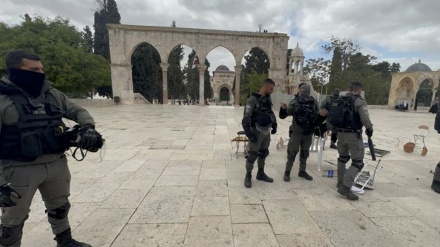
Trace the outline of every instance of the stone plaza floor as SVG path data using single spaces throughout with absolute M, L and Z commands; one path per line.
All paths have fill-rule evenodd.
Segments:
M 278 119 L 279 129 L 277 134 L 273 135 L 265 170 L 268 175 L 274 178 L 274 183 L 267 183 L 255 180 L 256 168 L 253 174 L 253 185 L 251 189 L 244 188 L 245 164 L 243 153 L 236 156 L 235 142 L 230 142 L 241 129 L 242 107 L 155 105 L 121 105 L 95 106 L 85 105 L 97 121 L 97 129 L 106 138 L 107 148 L 104 161 L 100 163 L 91 162 L 91 157 L 81 162 L 68 158 L 72 176 L 70 201 L 72 206 L 69 216 L 75 239 L 86 242 L 95 247 L 188 246 L 200 247 L 213 246 L 318 246 L 434 246 L 440 242 L 440 195 L 431 190 L 432 172 L 440 159 L 440 135 L 433 130 L 435 114 L 416 112 L 399 112 L 391 110 L 369 109 L 375 130 L 373 138 L 376 147 L 391 152 L 381 158 L 382 169 L 376 177 L 373 190 L 368 190 L 355 203 L 345 199 L 336 192 L 336 178 L 322 177 L 316 166 L 317 153 L 310 153 L 307 170 L 314 178 L 311 182 L 298 177 L 296 172 L 292 172 L 292 179 L 288 184 L 282 180 L 286 158 L 286 147 L 277 149 L 276 142 L 281 136 L 286 137 L 291 118 L 283 120 Z M 24 229 L 23 247 L 55 246 L 41 198 L 38 193 L 34 199 L 30 215 Z M 403 145 L 410 140 L 420 124 L 425 124 L 431 128 L 426 141 L 428 153 L 424 158 L 416 152 L 410 154 L 403 152 Z M 323 159 L 336 163 L 337 151 L 329 148 L 327 141 Z M 323 169 L 336 169 L 330 163 L 323 162 Z M 369 165 L 375 164 L 367 154 L 366 159 Z M 298 159 L 293 170 L 298 170 Z

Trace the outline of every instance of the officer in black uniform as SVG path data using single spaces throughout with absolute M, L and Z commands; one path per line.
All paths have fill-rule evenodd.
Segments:
M 20 247 L 24 223 L 28 219 L 29 209 L 36 190 L 39 190 L 46 207 L 46 213 L 57 243 L 57 247 L 91 247 L 72 238 L 68 217 L 70 206 L 69 200 L 71 175 L 67 163 L 65 152 L 71 144 L 67 138 L 66 127 L 62 121 L 63 117 L 76 121 L 81 125 L 79 143 L 75 144 L 84 149 L 91 150 L 96 147 L 100 135 L 94 129 L 95 121 L 86 110 L 70 101 L 66 95 L 52 87 L 52 83 L 46 80 L 42 64 L 38 56 L 24 51 L 17 50 L 7 54 L 5 63 L 8 74 L 0 80 L 0 206 L 2 206 L 0 247 Z
M 272 109 L 272 103 L 270 95 L 273 91 L 275 85 L 274 81 L 267 77 L 264 81 L 258 93 L 254 93 L 247 99 L 242 125 L 249 142 L 249 149 L 246 164 L 246 174 L 244 184 L 246 188 L 251 188 L 252 184 L 251 180 L 254 163 L 257 159 L 258 169 L 256 179 L 267 182 L 273 182 L 273 179 L 266 175 L 264 171 L 265 161 L 266 158 L 269 154 L 270 134 L 275 134 L 277 130 L 277 125 L 276 118 Z
M 358 196 L 354 194 L 350 190 L 354 182 L 354 178 L 364 165 L 363 161 L 365 149 L 362 137 L 362 128 L 366 127 L 365 134 L 370 137 L 373 135 L 373 125 L 369 117 L 367 104 L 361 96 L 362 88 L 362 84 L 358 82 L 352 82 L 351 87 L 352 93 L 348 94 L 346 99 L 350 98 L 351 103 L 345 105 L 345 111 L 350 113 L 351 117 L 345 118 L 347 114 L 344 116 L 338 116 L 332 113 L 329 113 L 331 124 L 337 128 L 338 138 L 337 148 L 339 155 L 337 166 L 338 180 L 337 184 L 338 192 L 349 200 L 358 200 Z M 352 163 L 344 177 L 346 163 L 350 160 L 350 156 L 351 154 Z M 342 119 L 342 125 L 335 123 Z
M 440 162 L 439 162 L 436 167 L 432 184 L 431 188 L 435 191 L 435 192 L 440 193 Z M 438 110 L 436 116 L 435 121 L 434 128 L 440 135 L 440 110 Z

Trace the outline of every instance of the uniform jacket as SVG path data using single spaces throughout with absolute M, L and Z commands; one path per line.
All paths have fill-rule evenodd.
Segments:
M 254 94 L 250 96 L 247 100 L 244 112 L 244 117 L 249 117 L 252 121 L 252 127 L 255 127 L 255 120 L 259 112 L 268 113 L 272 120 L 272 127 L 277 127 L 277 124 L 275 115 L 272 109 L 272 101 L 270 95 L 264 96 L 259 95 L 261 94 L 254 93 Z
M 94 119 L 91 116 L 86 110 L 70 101 L 68 97 L 63 93 L 52 87 L 52 83 L 46 80 L 43 85 L 42 92 L 36 100 L 41 100 L 45 98 L 45 93 L 51 93 L 55 98 L 57 107 L 63 111 L 63 117 L 77 122 L 82 126 L 89 124 L 95 125 Z M 0 134 L 3 125 L 9 125 L 16 124 L 18 121 L 19 115 L 13 101 L 6 95 L 0 94 Z M 32 165 L 52 162 L 64 154 L 62 153 L 58 154 L 45 154 L 33 161 L 27 162 L 8 160 L 0 160 L 0 174 L 4 167 L 15 166 Z M 0 86 L 15 86 L 7 77 L 3 77 L 0 81 Z M 0 185 L 2 180 L 0 175 Z
M 291 116 L 293 117 L 291 127 L 290 125 L 290 130 L 296 133 L 302 133 L 303 131 L 303 130 L 296 122 L 295 116 L 295 112 L 298 110 L 299 106 L 300 103 L 298 101 L 299 97 L 293 97 L 291 101 L 289 103 L 287 107 L 287 116 Z M 315 100 L 314 99 L 315 110 L 316 114 L 319 114 L 318 102 Z

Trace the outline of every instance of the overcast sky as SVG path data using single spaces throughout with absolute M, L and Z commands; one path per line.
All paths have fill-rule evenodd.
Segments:
M 172 21 L 176 21 L 178 27 L 247 31 L 258 31 L 258 23 L 270 32 L 286 33 L 290 36 L 288 48 L 294 48 L 297 42 L 304 51 L 306 59 L 320 57 L 331 58 L 323 53 L 320 47 L 332 37 L 351 38 L 363 48 L 363 52 L 378 57 L 378 61 L 400 62 L 402 71 L 420 59 L 433 70 L 440 70 L 440 0 L 274 0 L 268 1 L 258 0 L 116 0 L 118 6 L 122 24 L 162 26 L 170 26 Z M 93 13 L 98 7 L 95 0 L 2 0 L 0 11 L 0 21 L 12 25 L 19 23 L 25 13 L 53 18 L 58 15 L 69 18 L 73 24 L 81 29 L 87 25 L 93 27 Z M 234 63 L 233 56 L 225 49 L 217 48 L 207 55 L 213 71 L 218 65 L 224 64 L 233 70 Z

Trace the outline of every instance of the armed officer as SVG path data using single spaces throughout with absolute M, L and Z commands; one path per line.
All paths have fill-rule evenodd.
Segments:
M 272 103 L 270 95 L 273 91 L 275 84 L 273 80 L 267 77 L 262 84 L 258 93 L 253 93 L 247 100 L 244 112 L 244 116 L 242 121 L 242 125 L 249 142 L 249 149 L 246 164 L 246 174 L 244 184 L 246 188 L 251 188 L 252 184 L 252 172 L 254 165 L 254 163 L 257 159 L 258 169 L 256 179 L 259 180 L 272 183 L 273 179 L 266 175 L 264 171 L 265 161 L 266 158 L 269 154 L 270 134 L 275 134 L 277 131 L 277 125 L 276 118 L 272 109 Z
M 354 194 L 350 190 L 354 182 L 354 178 L 364 165 L 363 161 L 365 148 L 362 137 L 362 127 L 366 128 L 365 133 L 370 138 L 373 134 L 373 125 L 369 117 L 367 104 L 364 99 L 360 95 L 363 89 L 361 83 L 357 82 L 353 82 L 350 87 L 351 93 L 350 93 L 340 99 L 348 103 L 345 104 L 333 104 L 329 114 L 330 118 L 330 123 L 337 128 L 338 138 L 337 148 L 339 155 L 337 165 L 337 172 L 338 180 L 337 184 L 338 192 L 349 200 L 358 200 L 358 196 Z M 350 154 L 352 162 L 345 176 L 346 163 L 350 160 Z
M 321 120 L 325 119 L 325 113 L 319 110 L 317 101 L 310 95 L 311 87 L 310 85 L 304 83 L 299 88 L 299 94 L 291 100 L 288 106 L 283 103 L 281 105 L 279 115 L 281 119 L 283 119 L 290 115 L 294 117 L 293 118 L 289 133 L 290 137 L 287 152 L 287 159 L 284 177 L 284 181 L 289 182 L 290 180 L 290 174 L 297 155 L 300 152 L 300 164 L 298 176 L 308 180 L 313 180 L 313 177 L 306 172 L 307 160 L 309 156 L 309 150 L 312 143 L 313 133 L 316 124 L 321 118 Z M 319 117 L 322 113 L 323 116 Z
M 66 127 L 62 121 L 62 117 L 76 121 L 82 126 L 80 137 L 79 147 L 87 149 L 95 146 L 100 136 L 94 129 L 95 122 L 87 111 L 71 102 L 66 95 L 52 87 L 52 83 L 46 80 L 41 61 L 38 56 L 24 51 L 17 50 L 7 53 L 5 61 L 8 75 L 0 79 L 0 205 L 2 209 L 0 246 L 10 246 L 17 247 L 21 245 L 23 226 L 28 217 L 29 209 L 36 190 L 39 189 L 46 208 L 46 212 L 58 247 L 90 247 L 90 245 L 72 239 L 68 216 L 70 205 L 69 201 L 71 176 L 67 163 L 65 152 L 68 147 L 65 131 Z
M 333 94 L 330 96 L 326 97 L 326 98 L 321 104 L 321 108 L 322 110 L 326 110 L 328 112 L 332 103 L 335 99 L 339 98 L 340 94 L 340 89 L 337 88 L 333 90 Z M 334 128 L 329 121 L 326 121 L 327 129 L 331 131 L 331 139 L 330 148 L 337 149 L 336 143 L 337 139 L 337 128 Z M 326 116 L 329 117 L 331 116 Z

